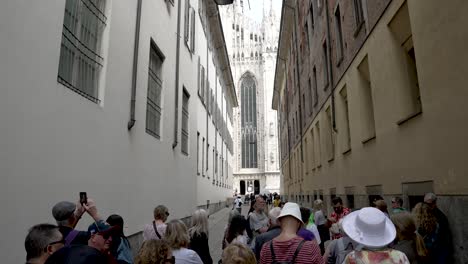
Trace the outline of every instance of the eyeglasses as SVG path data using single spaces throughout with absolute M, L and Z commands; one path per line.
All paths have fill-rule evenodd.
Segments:
M 47 248 L 50 246 L 57 244 L 65 244 L 65 239 L 62 238 L 61 240 L 52 242 L 47 245 L 44 249 L 44 252 L 47 252 Z
M 175 258 L 173 255 L 172 257 L 165 260 L 165 263 L 168 263 L 175 264 Z

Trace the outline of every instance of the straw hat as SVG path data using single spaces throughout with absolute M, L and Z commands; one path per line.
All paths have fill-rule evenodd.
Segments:
M 285 216 L 292 216 L 298 220 L 302 223 L 303 223 L 302 219 L 299 205 L 295 203 L 289 202 L 287 202 L 282 209 L 280 215 L 278 216 L 278 220 L 279 219 Z
M 384 213 L 377 209 L 372 207 L 366 207 L 356 211 L 355 211 L 346 216 L 343 221 L 343 230 L 352 240 L 358 243 L 371 248 L 381 248 L 386 246 L 394 240 L 396 236 L 396 230 L 393 223 L 391 221 Z

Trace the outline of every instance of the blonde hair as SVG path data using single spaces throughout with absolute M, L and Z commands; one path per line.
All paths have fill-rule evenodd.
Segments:
M 320 199 L 318 199 L 314 201 L 314 209 L 317 210 L 321 210 L 323 205 L 323 201 Z
M 422 230 L 427 233 L 432 233 L 437 227 L 437 220 L 434 214 L 432 209 L 428 204 L 424 203 L 419 203 L 414 207 L 413 211 L 417 228 Z
M 135 258 L 134 263 L 137 264 L 164 264 L 166 260 L 169 250 L 169 246 L 167 242 L 163 240 L 146 240 L 142 245 L 138 253 Z
M 165 236 L 165 238 L 169 244 L 169 246 L 173 249 L 178 249 L 183 248 L 188 246 L 190 241 L 190 237 L 189 237 L 186 225 L 180 220 L 175 219 L 170 221 L 167 225 Z
M 428 252 L 425 246 L 424 241 L 421 235 L 416 232 L 416 225 L 413 217 L 410 213 L 406 212 L 402 212 L 391 216 L 391 219 L 396 228 L 398 240 L 411 240 L 415 243 L 418 256 L 423 257 L 427 256 Z
M 192 216 L 191 221 L 191 226 L 188 232 L 190 236 L 191 237 L 192 237 L 197 234 L 198 235 L 202 235 L 200 234 L 205 233 L 208 237 L 208 215 L 206 211 L 202 209 L 198 209 L 200 210 L 196 210 Z
M 237 243 L 233 243 L 231 244 L 225 248 L 222 254 L 222 263 L 225 264 L 256 264 L 257 262 L 254 254 L 251 249 L 250 249 L 246 246 L 243 244 Z
M 387 205 L 385 201 L 386 200 L 377 200 L 375 203 L 376 208 L 383 212 L 388 214 Z

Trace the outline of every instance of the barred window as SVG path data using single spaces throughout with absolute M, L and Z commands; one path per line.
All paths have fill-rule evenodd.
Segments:
M 151 43 L 150 54 L 148 81 L 147 101 L 146 124 L 146 132 L 150 134 L 159 139 L 160 137 L 161 104 L 162 82 L 162 66 L 164 59 L 164 57 L 155 44 L 153 42 Z
M 188 155 L 188 148 L 189 128 L 189 99 L 190 95 L 185 88 L 183 92 L 182 113 L 183 113 L 182 118 L 182 133 L 181 150 L 184 154 Z
M 103 32 L 106 25 L 107 19 L 105 15 L 105 0 L 66 0 L 62 36 L 58 74 L 58 81 L 64 85 L 88 99 L 94 102 L 99 102 L 98 93 L 98 86 L 100 73 L 103 63 L 103 58 L 101 52 L 101 44 Z

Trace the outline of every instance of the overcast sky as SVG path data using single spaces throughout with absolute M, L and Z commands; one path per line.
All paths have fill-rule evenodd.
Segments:
M 263 14 L 263 3 L 264 1 L 267 12 L 269 12 L 270 6 L 270 0 L 244 0 L 244 9 L 248 15 L 250 17 L 251 17 L 258 22 L 262 22 L 261 21 Z M 281 10 L 282 0 L 272 0 L 274 9 L 278 20 L 279 19 L 280 19 L 281 14 Z M 247 11 L 249 7 L 248 3 L 250 2 L 250 9 L 251 10 Z

